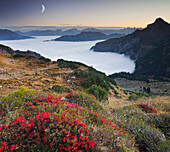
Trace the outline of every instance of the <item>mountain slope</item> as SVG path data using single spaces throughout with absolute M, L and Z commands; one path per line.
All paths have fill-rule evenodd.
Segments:
M 106 41 L 97 43 L 92 49 L 95 51 L 104 52 L 114 52 L 124 54 L 135 60 L 136 66 L 135 71 L 132 75 L 140 75 L 149 76 L 157 78 L 164 77 L 170 77 L 169 70 L 169 65 L 170 55 L 169 57 L 170 51 L 170 24 L 166 22 L 163 19 L 159 18 L 152 24 L 149 24 L 145 29 L 141 30 L 137 30 L 133 33 L 123 37 L 115 39 L 111 39 Z
M 124 54 L 130 56 L 131 58 L 136 60 L 137 59 L 144 56 L 148 53 L 149 50 L 152 50 L 157 47 L 163 43 L 166 43 L 167 41 L 170 37 L 170 24 L 164 21 L 160 18 L 159 18 L 152 24 L 148 25 L 145 29 L 141 30 L 137 30 L 133 33 L 128 35 L 127 36 L 116 39 L 112 39 L 102 42 L 97 43 L 94 47 L 93 46 L 94 51 L 105 52 L 114 52 Z
M 157 79 L 164 78 L 170 78 L 170 59 L 170 40 L 167 45 L 161 45 L 158 47 L 154 49 L 145 56 L 136 60 L 136 69 L 134 74 L 132 75 L 149 75 L 153 78 Z
M 39 59 L 24 57 L 17 58 L 5 55 L 0 55 L 1 64 L 0 65 L 0 71 L 0 118 L 1 116 L 0 127 L 1 151 L 33 151 L 46 151 L 50 152 L 57 151 L 62 151 L 103 152 L 108 152 L 113 151 L 118 152 L 122 151 L 137 152 L 150 150 L 151 151 L 167 151 L 168 146 L 169 118 L 169 103 L 168 97 L 153 97 L 148 98 L 143 96 L 137 101 L 129 101 L 128 98 L 134 95 L 120 90 L 118 86 L 111 84 L 109 79 L 103 74 L 81 63 L 59 60 L 56 62 L 45 62 Z M 103 93 L 96 90 L 89 94 L 88 89 L 78 87 L 82 81 L 86 81 L 87 86 L 90 79 L 93 85 L 94 82 L 102 85 L 109 84 L 121 93 L 119 97 L 115 97 L 109 86 L 109 101 L 97 100 L 95 96 Z M 57 86 L 68 87 L 69 91 L 57 90 Z M 74 91 L 79 88 L 83 91 Z M 53 89 L 55 85 L 56 89 Z
M 6 29 L 0 29 L 0 40 L 13 40 L 26 39 L 31 38 L 33 37 L 25 36 L 21 35 Z

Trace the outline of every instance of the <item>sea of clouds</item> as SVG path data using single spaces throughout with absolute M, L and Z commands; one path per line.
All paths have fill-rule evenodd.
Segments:
M 134 72 L 135 66 L 134 61 L 131 60 L 127 57 L 126 56 L 115 53 L 108 53 L 110 52 L 105 53 L 97 52 L 93 52 L 93 51 L 89 49 L 96 44 L 94 43 L 100 42 L 98 41 L 77 42 L 71 42 L 51 41 L 45 42 L 45 40 L 50 40 L 58 37 L 56 36 L 37 36 L 36 39 L 15 40 L 5 41 L 0 41 L 0 44 L 3 44 L 8 46 L 15 50 L 20 50 L 24 51 L 29 50 L 34 51 L 41 54 L 43 56 L 49 58 L 54 61 L 58 59 L 64 59 L 74 61 L 78 61 L 84 63 L 97 69 L 98 70 L 103 72 L 107 74 L 107 75 L 112 74 L 118 72 L 126 71 L 131 73 Z

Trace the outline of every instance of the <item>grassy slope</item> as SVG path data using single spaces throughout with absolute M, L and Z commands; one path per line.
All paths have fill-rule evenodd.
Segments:
M 0 132 L 0 143 L 7 142 L 10 149 L 12 145 L 18 144 L 18 151 L 35 151 L 44 149 L 44 151 L 56 151 L 56 149 L 63 151 L 59 145 L 60 144 L 64 147 L 66 147 L 65 151 L 68 151 L 69 146 L 73 146 L 74 140 L 65 131 L 62 126 L 64 126 L 70 134 L 78 136 L 75 139 L 81 143 L 76 150 L 89 151 L 109 151 L 113 150 L 118 151 L 167 151 L 166 145 L 168 145 L 169 129 L 169 98 L 168 96 L 142 97 L 142 96 L 137 100 L 128 100 L 129 93 L 125 93 L 120 87 L 112 85 L 118 94 L 116 97 L 114 92 L 110 90 L 109 98 L 108 102 L 103 103 L 95 99 L 95 97 L 89 95 L 84 92 L 77 92 L 65 95 L 66 94 L 57 93 L 51 91 L 51 87 L 56 84 L 66 86 L 71 89 L 75 89 L 74 85 L 78 85 L 82 87 L 83 78 L 77 76 L 74 78 L 75 71 L 65 67 L 58 66 L 58 62 L 54 63 L 50 62 L 47 63 L 37 59 L 31 58 L 14 58 L 3 55 L 1 57 L 1 79 L 0 84 L 2 87 L 0 91 L 2 98 L 0 98 L 0 122 L 2 130 Z M 29 118 L 33 118 L 34 126 L 30 130 L 33 137 L 29 136 L 31 133 L 12 121 L 18 116 L 25 116 L 26 121 L 24 125 L 29 125 L 30 121 Z M 152 111 L 148 112 L 143 110 L 137 106 L 141 101 L 148 104 L 152 107 L 156 108 L 159 112 Z M 89 140 L 85 139 L 88 148 L 87 150 L 81 138 L 81 133 L 80 129 L 82 124 L 76 123 L 76 119 L 81 119 L 79 123 L 84 123 L 87 127 L 83 126 L 84 131 L 83 135 L 88 136 Z M 58 117 L 54 120 L 52 117 L 48 117 L 42 120 L 36 120 L 36 116 L 39 116 L 38 112 L 42 113 L 48 111 L 51 115 L 55 115 Z M 47 120 L 48 120 L 45 130 L 51 131 L 45 133 L 44 131 L 40 132 L 40 136 L 34 133 L 40 131 L 35 128 Z M 21 86 L 25 86 L 39 91 L 30 90 L 23 88 L 13 93 L 16 90 Z M 84 71 L 89 71 L 88 67 L 78 64 L 80 69 Z M 8 125 L 13 122 L 13 128 L 9 127 L 2 127 L 2 123 Z M 54 124 L 60 132 L 53 132 L 54 128 Z M 72 127 L 66 124 L 74 123 Z M 75 65 L 71 65 L 71 69 L 75 67 Z M 47 94 L 53 94 L 53 98 Z M 16 135 L 20 134 L 22 139 Z M 67 141 L 63 139 L 67 137 Z M 61 139 L 58 143 L 57 139 Z M 23 134 L 21 132 L 22 129 Z

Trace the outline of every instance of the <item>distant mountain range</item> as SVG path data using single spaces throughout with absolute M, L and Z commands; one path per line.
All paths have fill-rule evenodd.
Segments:
M 73 35 L 78 34 L 82 31 L 80 31 L 74 28 L 72 29 L 71 29 L 64 31 L 60 30 L 62 29 L 50 30 L 34 30 L 26 32 L 15 31 L 16 33 L 28 36 L 51 36 L 66 35 Z
M 97 52 L 114 52 L 127 55 L 128 56 L 132 59 L 135 60 L 136 66 L 135 71 L 132 75 L 144 75 L 154 77 L 170 77 L 170 28 L 170 24 L 166 22 L 161 18 L 157 18 L 153 24 L 149 24 L 145 29 L 141 30 L 137 30 L 133 33 L 120 38 L 112 39 L 97 43 L 92 49 Z
M 13 40 L 26 39 L 33 38 L 29 36 L 24 36 L 9 30 L 5 29 L 0 29 L 0 40 Z
M 54 39 L 54 41 L 70 41 L 74 42 L 78 41 L 76 42 L 81 41 L 88 41 L 101 40 L 113 38 L 116 38 L 121 37 L 126 35 L 124 34 L 118 34 L 118 33 L 107 35 L 100 32 L 94 32 L 86 31 L 88 32 L 84 31 L 76 35 L 65 35 L 58 38 Z
M 32 30 L 27 32 L 15 31 L 16 33 L 27 36 L 56 36 L 71 35 L 75 35 L 79 34 L 84 31 L 85 32 L 99 32 L 107 35 L 112 34 L 116 34 L 114 33 L 121 34 L 129 34 L 133 32 L 138 29 L 142 29 L 140 28 L 126 28 L 118 30 L 103 29 L 102 31 L 102 29 L 92 28 L 88 28 L 81 30 L 75 29 L 77 28 L 71 28 L 73 29 L 65 30 L 64 31 L 60 29 L 52 30 Z

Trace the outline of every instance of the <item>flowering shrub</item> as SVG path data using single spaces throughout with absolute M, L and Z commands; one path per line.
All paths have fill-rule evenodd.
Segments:
M 82 150 L 87 151 L 91 151 L 96 143 L 95 141 L 91 141 L 88 136 L 89 130 L 88 130 L 86 125 L 82 122 L 81 123 L 81 119 L 75 119 L 69 118 L 66 114 L 60 115 L 52 115 L 52 114 L 48 112 L 44 112 L 40 113 L 40 112 L 34 117 L 36 118 L 27 118 L 23 116 L 19 116 L 14 119 L 6 128 L 4 132 L 8 132 L 8 140 L 10 140 L 10 142 L 16 142 L 19 147 L 18 146 L 18 150 L 22 151 L 25 150 L 31 150 L 32 146 L 35 150 L 41 150 L 45 149 L 48 151 L 52 151 L 57 149 L 60 151 L 74 151 L 76 152 Z M 9 147 L 5 145 L 6 150 Z M 15 148 L 14 145 L 13 148 Z
M 136 105 L 144 111 L 148 113 L 157 113 L 158 110 L 157 109 L 152 107 L 148 104 L 144 103 L 140 102 L 142 103 L 140 103 Z
M 19 151 L 72 151 L 76 152 L 87 151 L 116 151 L 133 149 L 133 141 L 129 142 L 130 137 L 126 135 L 123 129 L 116 126 L 115 122 L 108 118 L 107 119 L 108 114 L 101 106 L 98 101 L 96 101 L 94 97 L 85 93 L 74 92 L 68 94 L 65 96 L 56 98 L 49 94 L 47 97 L 41 97 L 30 101 L 26 101 L 21 108 L 22 113 L 16 117 L 9 124 L 0 126 L 0 144 L 6 141 L 6 145 L 10 149 L 12 145 L 17 145 L 17 147 L 12 146 L 13 150 L 17 149 Z M 82 102 L 83 98 L 86 101 Z M 0 150 L 4 152 L 4 149 Z
M 13 151 L 15 147 L 16 149 L 17 145 L 12 145 L 8 146 L 6 142 L 1 142 L 0 147 L 0 151 Z

